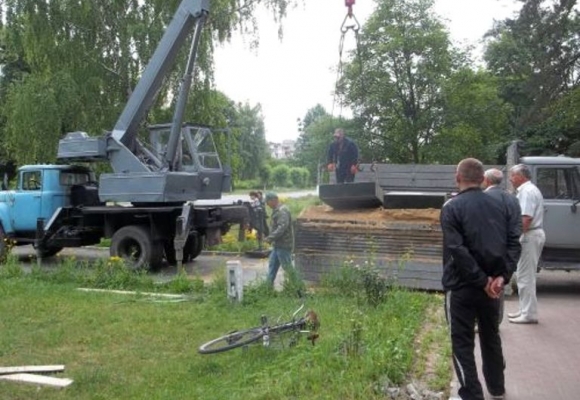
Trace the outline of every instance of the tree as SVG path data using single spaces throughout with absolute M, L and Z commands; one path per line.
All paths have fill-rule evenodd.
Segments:
M 576 88 L 566 94 L 559 100 L 552 103 L 546 111 L 548 116 L 532 135 L 528 138 L 527 148 L 529 152 L 535 152 L 539 154 L 553 153 L 558 154 L 565 154 L 574 157 L 580 157 L 580 115 L 578 111 L 580 108 L 580 88 Z
M 33 157 L 34 161 L 53 162 L 58 138 L 69 131 L 82 130 L 94 135 L 99 135 L 112 128 L 164 31 L 166 22 L 170 20 L 181 0 L 159 1 L 155 0 L 141 1 L 129 0 L 107 1 L 71 0 L 52 1 L 6 0 L 3 4 L 5 25 L 1 27 L 0 34 L 3 55 L 0 59 L 4 72 L 0 77 L 0 89 L 3 95 L 0 104 L 0 134 L 5 134 L 4 144 L 11 149 L 19 147 L 23 137 L 38 150 L 32 156 L 20 150 L 18 163 L 26 162 Z M 273 17 L 279 21 L 296 0 L 258 0 L 246 2 L 237 1 L 213 2 L 209 20 L 202 36 L 198 53 L 194 92 L 187 111 L 187 119 L 204 124 L 220 120 L 225 124 L 225 118 L 216 118 L 223 110 L 223 104 L 212 93 L 213 66 L 212 59 L 214 43 L 228 40 L 236 30 L 243 32 L 257 43 L 258 37 L 255 8 L 264 5 L 273 11 Z M 177 67 L 167 76 L 166 81 L 146 119 L 146 123 L 167 122 L 157 120 L 175 99 L 182 72 Z M 188 48 L 178 55 L 184 61 Z M 62 101 L 65 95 L 64 103 L 55 105 L 53 101 Z M 66 91 L 59 86 L 66 83 Z M 21 118 L 28 112 L 28 120 Z M 38 96 L 33 96 L 36 87 Z
M 499 156 L 507 146 L 509 130 L 509 117 L 512 107 L 500 98 L 497 79 L 488 72 L 482 70 L 474 71 L 469 68 L 464 68 L 451 75 L 441 88 L 443 105 L 439 130 L 425 150 L 426 161 L 447 164 L 455 164 L 468 155 L 479 159 L 487 163 L 495 164 Z
M 240 161 L 238 170 L 237 177 L 244 180 L 253 179 L 259 177 L 260 168 L 269 157 L 265 136 L 264 119 L 261 113 L 261 107 L 259 104 L 253 107 L 246 103 L 236 105 L 237 116 L 233 124 L 236 128 L 237 134 L 238 148 Z
M 448 34 L 443 24 L 433 15 L 433 0 L 386 0 L 380 2 L 364 27 L 360 39 L 359 48 L 352 61 L 346 65 L 345 73 L 339 84 L 339 89 L 344 91 L 347 104 L 354 110 L 355 116 L 361 119 L 376 159 L 385 161 L 418 163 L 426 161 L 425 147 L 429 145 L 440 128 L 443 103 L 441 88 L 443 84 L 451 75 L 454 69 L 463 62 L 462 55 L 451 46 Z
M 551 105 L 569 92 L 578 87 L 580 76 L 578 62 L 580 58 L 580 39 L 577 33 L 580 29 L 580 20 L 575 0 L 517 0 L 522 3 L 522 8 L 516 18 L 507 19 L 498 23 L 488 34 L 489 41 L 485 53 L 485 59 L 489 69 L 499 78 L 502 89 L 502 97 L 512 105 L 513 109 L 511 117 L 512 137 L 524 139 L 529 143 L 533 142 L 540 147 L 535 150 L 541 152 L 543 146 L 550 146 L 550 141 L 544 139 L 548 125 L 543 123 L 550 115 Z
M 271 183 L 273 174 L 272 169 L 269 165 L 265 164 L 264 164 L 260 166 L 259 175 L 260 182 L 264 189 L 266 189 Z
M 323 107 L 319 103 L 316 106 L 308 110 L 303 120 L 299 120 L 299 136 L 297 140 L 292 162 L 293 165 L 305 167 L 309 172 L 311 177 L 317 178 L 318 174 L 317 171 L 322 163 L 325 162 L 326 154 L 326 147 L 328 144 L 333 125 L 332 119 Z

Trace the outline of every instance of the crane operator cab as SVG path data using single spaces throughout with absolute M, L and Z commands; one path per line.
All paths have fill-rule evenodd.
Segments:
M 196 172 L 204 174 L 224 174 L 221 187 L 221 192 L 229 192 L 231 187 L 231 173 L 226 166 L 222 165 L 216 146 L 211 129 L 209 128 L 187 123 L 182 126 L 180 140 L 178 144 L 178 152 L 177 161 L 173 168 L 176 171 L 182 171 L 192 173 Z M 164 159 L 166 154 L 171 130 L 171 124 L 158 124 L 149 127 L 149 142 L 155 155 L 159 159 Z

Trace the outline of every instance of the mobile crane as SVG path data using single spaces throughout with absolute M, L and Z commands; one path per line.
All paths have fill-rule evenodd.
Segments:
M 111 238 L 110 255 L 124 258 L 135 268 L 158 268 L 165 258 L 169 263 L 188 261 L 200 254 L 205 239 L 214 240 L 233 223 L 242 223 L 248 219 L 248 209 L 243 205 L 195 207 L 192 202 L 196 200 L 221 199 L 221 193 L 229 188 L 231 179 L 230 168 L 221 164 L 210 129 L 184 123 L 184 113 L 194 73 L 194 67 L 202 29 L 209 13 L 210 0 L 183 0 L 179 6 L 112 131 L 101 137 L 92 137 L 83 132 L 71 132 L 59 142 L 57 157 L 61 162 L 72 163 L 110 162 L 113 173 L 101 173 L 98 184 L 91 170 L 84 165 L 27 165 L 19 169 L 16 189 L 0 191 L 0 256 L 5 256 L 10 244 L 33 244 L 40 258 L 54 255 L 65 247 L 77 247 L 99 243 L 102 238 Z M 149 143 L 138 138 L 139 128 L 166 76 L 192 31 L 191 45 L 171 124 L 149 126 Z

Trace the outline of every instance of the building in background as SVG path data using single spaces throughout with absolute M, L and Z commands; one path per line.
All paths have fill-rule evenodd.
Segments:
M 292 157 L 294 153 L 295 149 L 296 141 L 294 140 L 285 140 L 280 143 L 274 142 L 268 142 L 268 144 L 272 158 L 279 159 L 287 159 Z

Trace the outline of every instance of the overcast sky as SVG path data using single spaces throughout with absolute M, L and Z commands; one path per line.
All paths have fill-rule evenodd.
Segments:
M 333 111 L 333 91 L 336 80 L 336 70 L 339 60 L 340 27 L 347 12 L 343 0 L 305 0 L 305 5 L 289 10 L 287 18 L 283 22 L 284 34 L 282 40 L 278 40 L 278 27 L 267 12 L 261 12 L 258 16 L 260 23 L 260 45 L 258 49 L 250 49 L 248 40 L 236 34 L 232 42 L 218 48 L 215 57 L 217 89 L 236 102 L 249 102 L 251 106 L 261 103 L 265 123 L 267 141 L 280 142 L 285 139 L 297 139 L 297 118 L 303 118 L 308 110 L 318 104 L 323 105 L 329 113 Z M 435 0 L 435 11 L 446 20 L 453 40 L 457 43 L 477 45 L 483 35 L 492 25 L 494 19 L 499 20 L 512 15 L 517 10 L 515 0 Z M 375 0 L 356 0 L 352 11 L 362 26 L 375 7 Z M 355 48 L 354 34 L 349 30 L 345 37 L 343 56 L 345 62 L 348 49 Z M 340 114 L 339 106 L 334 106 L 334 116 Z M 342 115 L 348 115 L 348 110 L 343 110 Z

